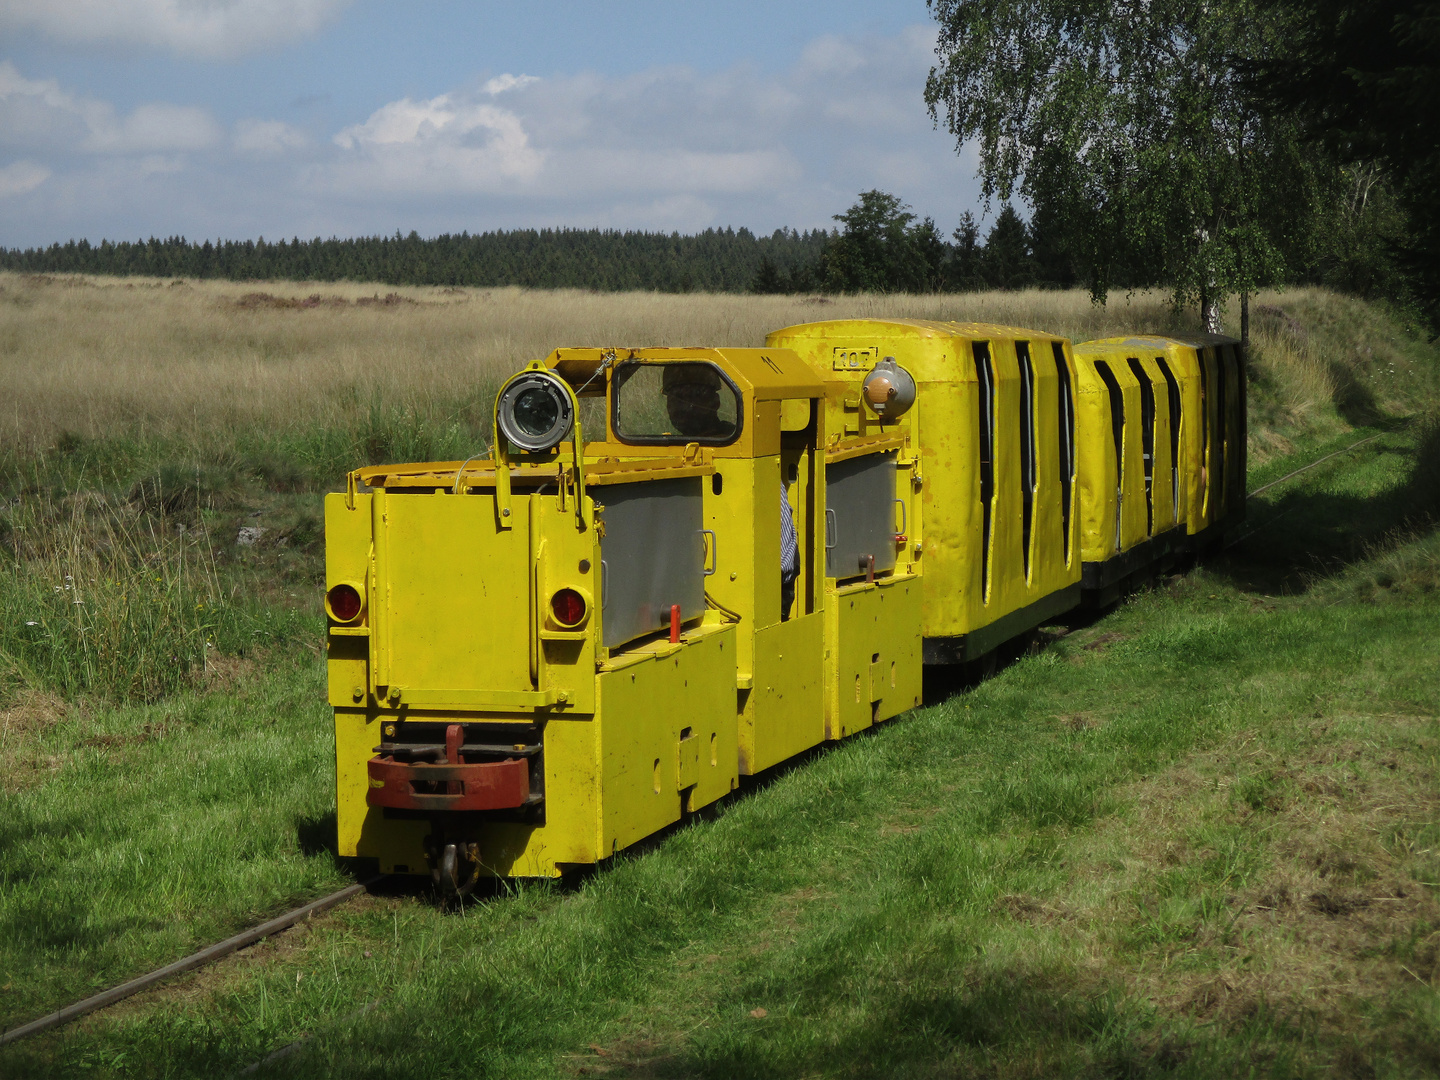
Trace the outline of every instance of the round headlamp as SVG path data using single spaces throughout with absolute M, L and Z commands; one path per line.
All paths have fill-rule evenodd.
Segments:
M 517 449 L 527 452 L 547 451 L 561 442 L 571 432 L 574 422 L 574 412 L 568 388 L 559 377 L 547 371 L 530 371 L 517 376 L 502 390 L 497 406 L 497 421 L 502 435 Z

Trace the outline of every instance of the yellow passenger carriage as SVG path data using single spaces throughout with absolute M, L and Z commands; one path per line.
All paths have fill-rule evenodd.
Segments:
M 1244 518 L 1246 455 L 1245 363 L 1239 341 L 1219 336 L 1185 339 L 1139 336 L 1091 341 L 1073 347 L 1080 374 L 1082 585 L 1098 603 L 1113 600 L 1128 580 L 1171 566 L 1178 554 L 1205 551 Z

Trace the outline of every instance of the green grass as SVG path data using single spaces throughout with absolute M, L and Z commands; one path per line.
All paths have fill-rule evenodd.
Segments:
M 273 663 L 263 676 L 254 664 L 232 667 L 230 689 L 178 696 L 160 705 L 120 707 L 91 704 L 59 709 L 27 731 L 7 731 L 5 790 L 0 796 L 0 1023 L 7 1027 L 179 957 L 344 881 L 325 848 L 333 833 L 333 761 L 328 714 L 312 656 L 303 663 Z
M 274 1070 L 279 1075 L 755 1075 L 1216 1075 L 1428 1075 L 1440 1059 L 1437 949 L 1440 828 L 1436 818 L 1440 609 L 1428 597 L 1377 603 L 1325 591 L 1365 559 L 1291 597 L 1266 596 L 1237 584 L 1247 568 L 1243 544 L 1236 556 L 1143 595 L 974 688 L 821 755 L 575 889 L 524 885 L 453 915 L 406 896 L 370 898 L 184 984 L 4 1052 L 0 1065 L 18 1074 L 217 1075 L 310 1032 L 317 1038 Z M 307 801 L 312 822 L 328 806 L 318 683 L 298 670 L 278 700 L 198 711 L 165 757 L 205 766 L 195 786 L 104 827 L 76 828 L 111 891 L 77 903 L 94 871 L 50 862 L 66 845 L 53 824 L 133 800 L 113 790 L 84 794 L 102 755 L 78 759 L 28 797 L 36 807 L 19 828 L 35 847 L 5 864 L 46 878 L 26 896 L 70 895 L 79 912 L 48 933 L 44 960 L 72 971 L 56 985 L 24 971 L 29 1005 L 74 996 L 76 970 L 112 954 L 144 967 L 230 928 L 208 905 L 216 899 L 236 924 L 338 880 L 323 854 L 305 856 L 294 806 Z M 1325 533 L 1330 496 L 1353 498 L 1352 532 L 1369 532 L 1406 478 L 1410 443 L 1395 441 L 1306 481 L 1314 509 L 1292 511 L 1284 537 L 1327 537 L 1323 555 L 1356 550 L 1356 536 Z M 139 926 L 137 910 L 193 921 L 190 940 Z M 158 858 L 163 871 L 125 874 L 126 852 Z M 22 915 L 12 957 L 49 908 Z M 238 829 L 236 805 L 258 806 L 253 829 Z M 185 817 L 198 792 L 216 816 Z M 122 975 L 120 962 L 98 969 L 96 986 Z M 128 926 L 152 951 L 112 938 Z M 134 774 L 158 770 L 138 755 Z M 97 913 L 127 912 L 108 927 Z
M 449 914 L 421 894 L 377 894 L 84 1021 L 0 1050 L 0 1076 L 226 1076 L 304 1035 L 313 1039 L 261 1075 L 434 1076 L 1431 1076 L 1440 1070 L 1440 540 L 1432 495 L 1440 461 L 1434 427 L 1417 418 L 1432 376 L 1415 363 L 1408 385 L 1355 427 L 1334 399 L 1297 419 L 1251 475 L 1252 487 L 1373 432 L 1382 438 L 1271 490 L 1250 505 L 1250 536 L 1206 567 L 1166 581 L 1092 622 L 1059 628 L 992 679 L 797 763 L 709 815 L 571 886 L 516 884 Z M 153 703 L 116 704 L 41 682 L 23 688 L 0 720 L 0 1026 L 9 1027 L 173 958 L 345 881 L 327 850 L 332 772 L 311 585 L 319 555 L 304 542 L 242 550 L 217 540 L 214 570 L 226 596 L 246 597 L 264 647 L 227 646 L 219 669 Z M 237 522 L 303 514 L 321 481 L 291 448 L 203 463 L 194 496 L 168 512 L 223 538 Z M 137 451 L 96 487 L 118 503 L 179 450 Z M 74 472 L 26 490 L 73 491 Z M 1341 304 L 1311 316 L 1358 318 Z

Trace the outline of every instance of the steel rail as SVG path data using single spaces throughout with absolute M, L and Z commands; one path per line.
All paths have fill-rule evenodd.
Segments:
M 1310 463 L 1260 487 L 1247 494 L 1247 498 L 1253 498 L 1272 487 L 1276 486 L 1333 458 L 1341 455 L 1380 438 L 1389 432 L 1381 432 L 1342 449 L 1326 455 Z
M 352 885 L 288 912 L 166 966 L 46 1015 L 0 1035 L 0 1046 L 61 1025 L 94 1011 L 104 1008 L 176 975 L 207 965 L 227 955 L 281 931 L 306 918 L 330 909 L 363 892 L 379 877 Z
M 1336 457 L 1350 452 L 1389 434 L 1388 430 L 1368 437 L 1344 448 L 1325 455 L 1281 477 L 1247 493 L 1247 499 L 1254 498 L 1263 492 L 1314 468 Z M 1290 512 L 1291 507 L 1276 514 L 1224 543 L 1222 550 L 1229 550 L 1280 519 Z
M 317 1038 L 319 1033 L 311 1031 L 290 1043 L 279 1048 L 233 1075 L 237 1077 L 252 1075 L 267 1067 L 280 1061 L 301 1050 Z M 362 1006 L 334 1022 L 333 1027 L 349 1024 L 378 1007 L 383 999 L 377 999 Z

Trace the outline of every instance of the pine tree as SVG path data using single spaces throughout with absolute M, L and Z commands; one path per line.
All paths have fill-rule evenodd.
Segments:
M 1006 204 L 987 236 L 983 254 L 983 268 L 985 281 L 990 287 L 1009 290 L 1032 286 L 1035 281 L 1034 265 L 1025 223 L 1011 205 Z
M 952 234 L 955 243 L 948 278 L 949 287 L 964 292 L 982 290 L 985 286 L 983 259 L 983 247 L 980 242 L 978 225 L 972 213 L 967 210 L 962 216 L 959 224 Z

